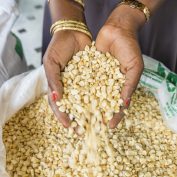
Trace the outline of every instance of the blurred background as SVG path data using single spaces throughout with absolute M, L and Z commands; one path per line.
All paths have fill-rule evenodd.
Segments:
M 42 28 L 43 20 L 44 4 L 45 0 L 17 0 L 19 8 L 19 12 L 20 12 L 19 16 L 14 25 L 12 30 L 20 39 L 22 43 L 25 56 L 27 63 L 31 68 L 40 66 L 41 62 L 41 56 L 42 36 Z

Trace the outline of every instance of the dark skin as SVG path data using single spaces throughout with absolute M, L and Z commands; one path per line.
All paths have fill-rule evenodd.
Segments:
M 143 70 L 143 62 L 139 45 L 137 39 L 136 35 L 138 30 L 145 22 L 145 17 L 143 13 L 137 9 L 133 9 L 125 5 L 120 6 L 115 8 L 107 20 L 105 24 L 101 29 L 97 37 L 96 41 L 96 45 L 97 49 L 103 52 L 110 52 L 114 56 L 119 59 L 121 66 L 121 70 L 126 76 L 126 81 L 122 90 L 121 96 L 124 101 L 124 106 L 119 113 L 115 114 L 109 124 L 109 128 L 115 128 L 122 118 L 124 114 L 123 113 L 124 108 L 128 108 L 130 99 L 133 93 L 136 88 Z M 50 105 L 54 113 L 64 127 L 70 127 L 70 121 L 67 114 L 59 112 L 57 107 L 55 103 L 52 99 L 52 92 L 55 91 L 58 96 L 58 100 L 62 99 L 63 86 L 61 80 L 60 73 L 64 68 L 73 55 L 80 50 L 84 49 L 85 45 L 90 45 L 91 41 L 89 37 L 83 33 L 74 31 L 66 31 L 60 31 L 54 34 L 47 50 L 44 57 L 44 66 L 48 82 L 49 89 L 48 90 L 48 96 Z M 61 0 L 59 1 L 51 0 L 50 5 L 51 14 L 53 23 L 61 19 L 70 19 L 85 22 L 84 14 L 83 9 L 80 5 L 69 0 Z M 150 8 L 151 12 L 155 11 L 163 0 L 156 0 L 155 2 L 151 0 L 141 0 L 145 4 Z M 70 10 L 68 13 L 68 8 Z
M 74 54 L 81 50 L 83 50 L 86 45 L 90 45 L 91 44 L 91 40 L 88 36 L 83 33 L 74 31 L 70 31 L 68 30 L 66 31 L 60 31 L 54 34 L 47 50 L 43 58 L 45 71 L 48 81 L 48 95 L 49 103 L 55 115 L 63 125 L 65 127 L 69 127 L 70 123 L 70 121 L 68 115 L 64 113 L 59 112 L 55 101 L 52 100 L 52 91 L 56 91 L 58 97 L 57 101 L 58 100 L 62 99 L 63 87 L 60 76 L 60 72 L 62 71 Z M 71 19 L 70 16 L 72 16 L 72 19 L 75 20 L 81 21 L 85 23 L 85 19 L 83 13 L 83 8 L 79 5 L 76 3 L 71 3 L 71 1 L 62 0 L 60 1 L 51 1 L 50 6 L 52 14 L 51 14 L 53 18 L 52 19 L 53 23 L 59 19 Z M 67 11 L 63 9 L 60 13 L 58 13 L 58 9 L 62 8 L 70 9 L 70 14 L 66 13 Z
M 130 28 L 128 24 L 126 25 L 118 25 L 123 22 L 116 23 L 113 21 L 118 21 L 120 17 L 118 15 L 122 9 L 125 13 L 126 8 L 128 12 L 130 9 L 126 7 L 122 7 L 120 6 L 114 10 L 100 31 L 97 37 L 96 41 L 96 45 L 97 49 L 103 52 L 109 51 L 112 55 L 119 59 L 121 66 L 121 70 L 126 76 L 126 81 L 122 90 L 121 96 L 124 101 L 124 106 L 119 113 L 115 114 L 112 120 L 110 121 L 109 126 L 111 128 L 115 128 L 122 118 L 124 114 L 123 112 L 124 108 L 128 108 L 129 104 L 129 102 L 126 106 L 126 101 L 130 99 L 139 81 L 141 74 L 143 70 L 143 62 L 140 49 L 137 41 L 136 34 L 135 28 Z M 144 14 L 139 14 L 140 16 L 139 21 L 136 23 L 139 24 L 144 23 L 145 19 L 143 15 Z M 137 29 L 139 27 L 137 26 L 136 26 Z
M 50 105 L 56 116 L 59 120 L 64 126 L 64 127 L 68 127 L 70 124 L 69 118 L 68 118 L 67 114 L 59 112 L 57 107 L 55 101 L 52 100 L 52 91 L 56 91 L 58 94 L 58 100 L 62 98 L 63 88 L 62 81 L 61 83 L 60 73 L 64 68 L 68 62 L 77 51 L 83 50 L 85 46 L 91 44 L 91 42 L 90 38 L 82 33 L 78 32 L 70 31 L 63 31 L 56 33 L 53 37 L 47 51 L 44 57 L 44 65 L 46 73 L 47 78 L 51 78 L 48 81 L 49 88 L 48 91 L 48 97 Z

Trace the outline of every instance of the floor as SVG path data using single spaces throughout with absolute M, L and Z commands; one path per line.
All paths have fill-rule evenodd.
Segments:
M 42 30 L 43 18 L 43 14 L 44 4 L 45 0 L 18 0 L 18 3 L 20 15 L 15 23 L 13 28 L 12 31 L 21 39 L 24 51 L 24 53 L 27 61 L 27 65 L 37 67 L 41 65 L 41 56 L 42 36 Z

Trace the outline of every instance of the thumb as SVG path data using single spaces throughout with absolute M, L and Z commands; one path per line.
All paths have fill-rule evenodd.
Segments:
M 108 28 L 102 27 L 97 36 L 95 45 L 96 45 L 97 50 L 102 52 L 105 53 L 108 51 L 109 51 L 110 47 L 110 38 L 108 38 L 109 35 L 107 34 L 110 34 L 109 30 L 106 29 Z

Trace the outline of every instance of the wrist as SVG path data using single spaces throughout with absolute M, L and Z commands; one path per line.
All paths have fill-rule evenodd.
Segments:
M 50 6 L 50 10 L 52 21 L 52 23 L 54 23 L 59 20 L 65 19 L 66 20 L 73 20 L 80 21 L 85 23 L 85 20 L 84 11 L 83 7 L 76 2 L 67 0 L 62 0 L 58 1 L 54 0 L 52 1 L 50 1 L 49 8 Z
M 106 24 L 110 24 L 124 29 L 127 30 L 134 31 L 132 32 L 137 32 L 137 30 L 145 24 L 146 20 L 146 19 L 143 13 L 140 11 L 136 9 L 134 9 L 126 5 L 119 5 L 121 6 L 117 6 L 113 11 L 106 22 Z

